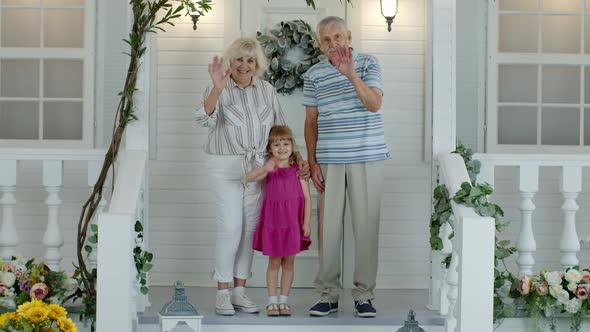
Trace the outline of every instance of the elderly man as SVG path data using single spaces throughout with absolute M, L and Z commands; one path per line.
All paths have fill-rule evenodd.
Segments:
M 375 57 L 365 54 L 358 54 L 350 48 L 351 35 L 344 20 L 338 17 L 327 17 L 319 22 L 317 30 L 319 47 L 329 60 L 315 65 L 304 74 L 304 104 L 306 108 L 305 135 L 308 157 L 314 185 L 320 194 L 318 203 L 319 225 L 318 235 L 320 250 L 320 267 L 314 284 L 321 298 L 309 311 L 311 316 L 324 316 L 337 311 L 340 292 L 341 250 L 346 194 L 349 200 L 355 244 L 354 288 L 352 292 L 356 314 L 360 317 L 376 317 L 376 311 L 372 303 L 376 281 L 378 258 L 378 238 L 383 177 L 382 161 L 391 158 L 385 143 L 381 112 L 382 98 L 382 80 L 379 63 Z

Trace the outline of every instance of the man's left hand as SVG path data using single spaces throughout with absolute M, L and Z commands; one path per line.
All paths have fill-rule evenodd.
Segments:
M 341 73 L 348 78 L 351 79 L 356 72 L 354 66 L 353 54 L 352 49 L 347 46 L 342 46 L 338 45 L 332 54 L 331 61 Z

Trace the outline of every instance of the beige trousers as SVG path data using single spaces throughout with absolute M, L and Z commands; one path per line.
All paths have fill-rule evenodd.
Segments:
M 378 265 L 378 239 L 383 182 L 383 167 L 382 162 L 368 162 L 348 164 L 328 164 L 320 165 L 324 179 L 325 192 L 319 195 L 318 204 L 318 240 L 320 256 L 320 266 L 315 282 L 316 289 L 321 295 L 320 301 L 338 302 L 342 285 L 340 279 L 343 230 L 347 195 L 349 200 L 354 241 L 355 261 L 352 295 L 355 301 L 369 299 L 373 299 Z

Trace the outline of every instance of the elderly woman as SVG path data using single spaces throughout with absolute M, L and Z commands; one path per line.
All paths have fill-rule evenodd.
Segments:
M 259 218 L 262 195 L 262 185 L 258 183 L 244 184 L 245 173 L 257 166 L 263 165 L 265 161 L 265 150 L 270 129 L 273 125 L 285 125 L 286 120 L 278 100 L 276 91 L 271 84 L 257 77 L 268 68 L 268 62 L 258 42 L 251 38 L 241 38 L 234 41 L 224 53 L 223 58 L 214 57 L 208 68 L 212 83 L 204 92 L 202 105 L 197 109 L 195 119 L 200 124 L 209 128 L 209 134 L 205 149 L 208 156 L 207 165 L 212 188 L 215 194 L 217 231 L 213 279 L 217 281 L 216 312 L 221 315 L 233 315 L 236 307 L 247 313 L 259 313 L 257 305 L 249 299 L 244 290 L 246 279 L 250 277 L 253 255 L 252 242 L 253 232 Z M 303 171 L 298 175 L 309 177 L 309 167 L 298 154 L 297 161 Z M 234 288 L 230 291 L 229 287 L 232 280 Z

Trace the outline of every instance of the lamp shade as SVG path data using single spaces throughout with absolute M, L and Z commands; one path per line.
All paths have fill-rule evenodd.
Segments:
M 398 8 L 398 0 L 380 0 L 381 8 L 382 15 L 386 18 L 393 18 L 396 16 Z

